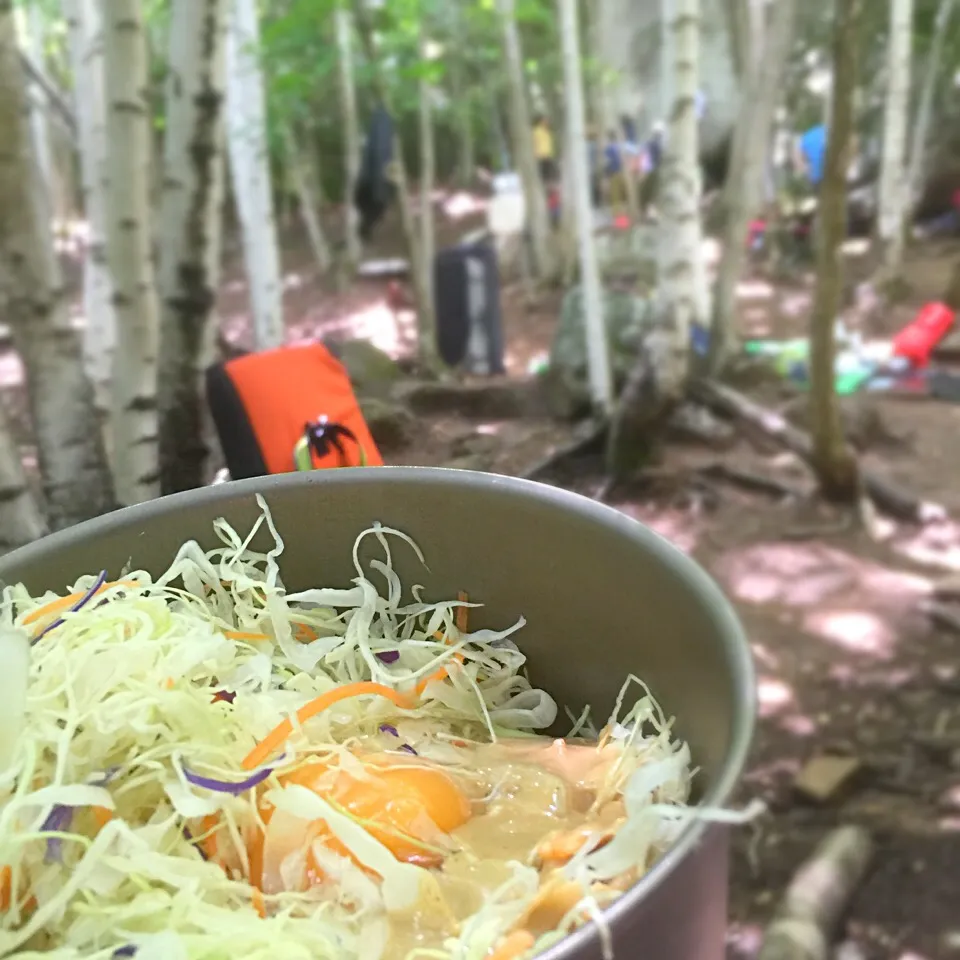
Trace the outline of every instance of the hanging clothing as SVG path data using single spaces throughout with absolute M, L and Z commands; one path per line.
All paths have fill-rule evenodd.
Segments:
M 396 195 L 396 186 L 389 170 L 394 158 L 394 126 L 391 117 L 382 106 L 378 106 L 372 115 L 363 151 L 358 179 L 354 187 L 354 205 L 359 215 L 359 236 L 365 242 L 369 239 L 375 226 L 383 217 Z

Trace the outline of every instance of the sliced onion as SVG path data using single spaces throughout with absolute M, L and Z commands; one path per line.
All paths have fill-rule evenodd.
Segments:
M 379 728 L 380 732 L 389 734 L 395 737 L 399 737 L 398 729 L 394 726 L 389 724 L 381 724 Z
M 395 662 L 399 659 L 400 655 L 399 651 L 395 650 L 388 651 L 377 652 L 376 655 L 377 659 L 386 664 L 390 664 Z
M 106 581 L 107 575 L 106 570 L 102 570 L 94 583 L 88 590 L 68 611 L 71 613 L 77 612 L 94 597 Z M 63 623 L 65 618 L 61 617 L 54 620 L 33 637 L 32 643 L 34 644 L 50 631 Z
M 263 768 L 244 780 L 235 782 L 231 781 L 226 781 L 197 774 L 183 766 L 184 776 L 192 785 L 216 792 L 238 795 L 258 785 L 267 779 L 273 772 L 273 767 Z

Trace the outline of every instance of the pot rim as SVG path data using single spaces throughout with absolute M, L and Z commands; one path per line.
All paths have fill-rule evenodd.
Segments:
M 712 610 L 718 631 L 725 640 L 725 651 L 734 688 L 741 694 L 733 706 L 731 745 L 715 783 L 701 800 L 701 807 L 724 806 L 738 782 L 751 745 L 756 716 L 755 671 L 746 636 L 729 600 L 706 571 L 659 533 L 616 509 L 568 490 L 520 478 L 442 467 L 385 466 L 374 469 L 360 467 L 275 475 L 227 482 L 186 491 L 121 509 L 49 535 L 0 557 L 0 583 L 5 581 L 2 570 L 38 561 L 46 554 L 87 539 L 195 505 L 211 506 L 260 493 L 269 501 L 271 491 L 315 484 L 346 485 L 391 482 L 421 484 L 427 492 L 430 487 L 496 488 L 508 496 L 542 502 L 571 512 L 643 545 L 695 591 Z M 629 916 L 692 852 L 712 823 L 695 819 L 685 827 L 677 841 L 638 882 L 602 912 L 608 926 L 614 928 L 625 922 Z M 564 960 L 595 947 L 600 935 L 596 922 L 588 922 L 539 955 L 537 960 Z

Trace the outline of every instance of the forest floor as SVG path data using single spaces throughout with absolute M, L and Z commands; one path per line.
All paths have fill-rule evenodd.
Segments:
M 760 717 L 752 756 L 739 799 L 762 797 L 771 813 L 735 834 L 728 957 L 753 957 L 779 895 L 796 868 L 830 826 L 860 823 L 873 831 L 878 847 L 874 866 L 855 899 L 845 932 L 864 960 L 934 960 L 960 955 L 960 633 L 933 623 L 923 609 L 937 582 L 950 574 L 960 580 L 960 521 L 947 521 L 922 528 L 890 523 L 879 541 L 803 500 L 777 499 L 704 478 L 702 469 L 723 460 L 810 490 L 810 476 L 794 457 L 740 440 L 727 450 L 676 444 L 668 446 L 654 480 L 613 492 L 609 503 L 653 527 L 709 570 L 732 599 L 747 630 L 756 660 Z M 877 412 L 884 429 L 867 441 L 863 459 L 900 484 L 960 516 L 960 405 L 868 394 L 856 401 Z M 543 417 L 475 418 L 443 413 L 421 419 L 413 442 L 390 462 L 471 465 L 502 473 L 522 473 L 570 436 L 570 426 Z M 315 276 L 306 253 L 293 248 L 285 257 L 285 309 L 290 339 L 329 335 L 367 338 L 391 354 L 403 352 L 405 338 L 385 300 L 383 283 L 359 283 L 342 293 Z M 809 276 L 785 286 L 754 277 L 742 285 L 741 332 L 782 338 L 803 335 L 813 285 Z M 559 310 L 559 293 L 529 304 L 515 283 L 502 291 L 509 381 L 526 378 L 529 361 L 548 350 Z M 959 249 L 944 245 L 913 250 L 908 271 L 910 293 L 901 307 L 854 319 L 870 337 L 885 337 L 907 323 L 921 303 L 940 297 Z M 853 757 L 861 769 L 846 791 L 818 805 L 802 801 L 794 788 L 794 777 L 810 758 L 826 753 Z M 242 266 L 234 262 L 226 270 L 218 309 L 228 338 L 242 344 L 250 333 Z M 586 455 L 565 464 L 547 480 L 593 495 L 603 481 L 599 457 Z M 11 354 L 0 353 L 0 384 L 7 407 L 24 408 Z M 440 243 L 469 229 L 470 218 L 441 225 Z M 389 229 L 373 255 L 400 255 Z

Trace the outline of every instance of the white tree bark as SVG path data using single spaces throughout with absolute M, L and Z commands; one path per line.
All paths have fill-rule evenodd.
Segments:
M 881 161 L 878 224 L 880 239 L 884 244 L 888 268 L 897 268 L 897 264 L 890 259 L 891 253 L 898 248 L 893 239 L 902 231 L 906 202 L 906 141 L 910 99 L 913 26 L 913 0 L 890 0 L 890 12 L 887 57 L 887 88 L 885 104 L 883 145 Z
M 345 188 L 344 193 L 345 228 L 347 255 L 349 262 L 355 266 L 360 260 L 362 253 L 358 230 L 358 215 L 353 202 L 353 192 L 359 175 L 361 144 L 354 75 L 353 42 L 353 23 L 351 13 L 347 6 L 340 6 L 335 13 L 335 21 L 338 52 L 338 73 L 343 129 Z
M 220 271 L 221 235 L 221 211 L 224 182 L 224 132 L 225 44 L 229 0 L 172 0 L 166 102 L 163 191 L 160 222 L 160 259 L 158 286 L 161 301 L 160 404 L 160 462 L 163 493 L 170 493 L 202 485 L 207 451 L 203 439 L 203 368 L 215 338 L 214 311 Z
M 20 450 L 12 435 L 6 414 L 0 410 L 0 553 L 4 553 L 26 544 L 44 535 L 47 531 L 46 522 L 25 477 Z
M 936 88 L 942 65 L 944 45 L 956 0 L 940 0 L 937 13 L 932 46 L 927 59 L 919 105 L 913 127 L 908 165 L 905 206 L 905 215 L 910 216 L 917 202 L 924 166 L 926 147 L 929 139 Z M 905 232 L 901 229 L 892 241 L 902 247 Z M 902 262 L 902 249 L 891 252 L 891 257 L 897 262 Z
M 83 310 L 85 321 L 83 340 L 84 369 L 92 383 L 97 407 L 105 415 L 109 408 L 109 395 L 116 336 L 116 323 L 112 295 L 112 285 L 106 255 L 105 225 L 106 221 L 105 168 L 107 149 L 105 103 L 103 77 L 103 36 L 98 0 L 63 0 L 62 6 L 68 29 L 70 59 L 74 82 L 74 106 L 78 128 L 80 175 L 84 212 L 88 230 L 83 272 Z
M 227 133 L 234 194 L 241 224 L 254 330 L 256 349 L 267 349 L 279 346 L 284 342 L 281 274 L 267 141 L 265 92 L 263 76 L 259 63 L 259 20 L 256 0 L 236 0 L 227 37 Z
M 30 407 L 35 432 L 49 524 L 55 530 L 111 510 L 115 503 L 101 434 L 88 381 L 83 374 L 79 340 L 71 324 L 47 215 L 47 206 L 29 126 L 27 97 L 10 3 L 0 5 L 0 167 L 0 314 L 9 325 L 26 369 Z
M 424 272 L 423 287 L 430 297 L 431 309 L 435 314 L 433 275 L 434 260 L 436 252 L 435 225 L 433 198 L 436 160 L 433 101 L 433 92 L 427 78 L 420 78 L 419 89 L 420 190 L 420 221 L 421 268 Z M 426 55 L 427 46 L 425 37 L 421 36 L 421 58 Z
M 160 493 L 158 441 L 157 381 L 159 334 L 159 308 L 154 272 L 150 194 L 152 126 L 147 87 L 148 81 L 147 47 L 140 0 L 111 0 L 104 4 L 104 78 L 107 95 L 107 256 L 112 280 L 117 327 L 117 339 L 112 378 L 112 459 L 118 499 L 124 506 L 156 497 Z
M 35 81 L 28 86 L 31 128 L 34 141 L 39 171 L 47 193 L 49 214 L 52 219 L 56 205 L 54 201 L 56 190 L 54 159 L 45 91 Z M 42 69 L 45 60 L 44 51 L 45 27 L 42 11 L 35 2 L 21 8 L 20 34 L 23 47 L 32 62 Z
M 570 168 L 580 259 L 580 270 L 584 309 L 589 381 L 593 402 L 596 409 L 606 415 L 611 413 L 614 400 L 607 333 L 604 321 L 600 275 L 594 236 L 594 220 L 587 157 L 585 129 L 585 100 L 583 86 L 576 0 L 558 0 L 559 20 L 566 99 L 568 147 L 566 161 Z
M 710 357 L 711 367 L 716 372 L 725 361 L 733 338 L 737 287 L 743 267 L 749 222 L 760 206 L 776 105 L 779 99 L 794 32 L 798 0 L 780 0 L 773 8 L 769 34 L 765 40 L 754 35 L 745 86 L 749 108 L 745 109 L 737 133 L 724 191 L 725 215 L 723 250 L 714 294 Z
M 658 264 L 658 306 L 663 321 L 666 349 L 658 370 L 659 388 L 666 397 L 676 397 L 682 389 L 688 374 L 691 325 L 695 322 L 705 326 L 709 320 L 709 297 L 703 256 L 700 211 L 701 180 L 695 102 L 699 80 L 700 0 L 673 0 L 670 23 L 672 36 L 670 47 L 673 54 L 671 87 L 675 92 L 659 184 L 659 206 L 661 218 Z
M 527 206 L 528 224 L 535 272 L 541 280 L 553 280 L 556 270 L 556 260 L 551 239 L 551 232 L 545 192 L 538 170 L 532 139 L 532 121 L 524 72 L 524 61 L 515 14 L 515 0 L 496 0 L 501 22 L 505 65 L 509 91 L 508 102 L 515 163 L 523 183 Z
M 298 208 L 315 262 L 321 274 L 325 274 L 330 270 L 332 259 L 329 246 L 320 221 L 318 201 L 314 191 L 304 163 L 302 153 L 290 128 L 286 126 L 283 130 L 284 151 L 287 167 L 296 198 Z

